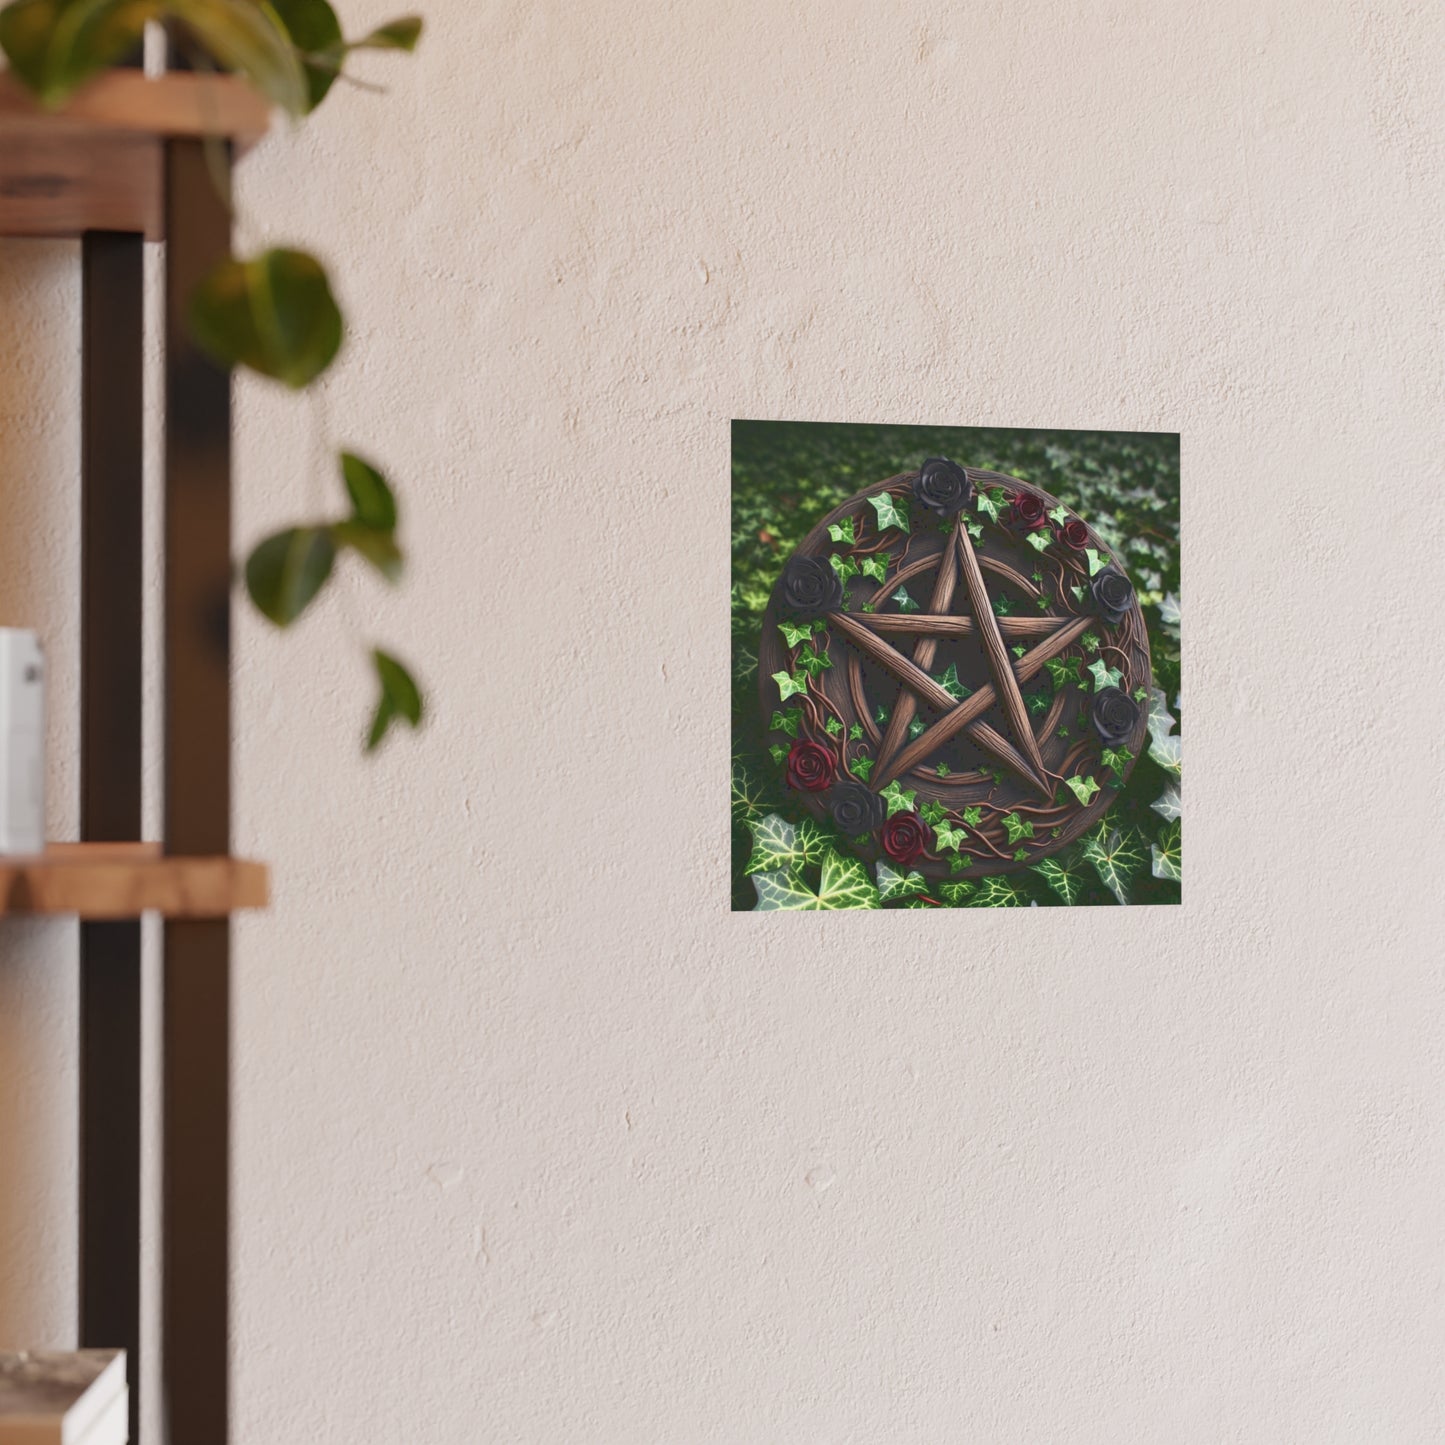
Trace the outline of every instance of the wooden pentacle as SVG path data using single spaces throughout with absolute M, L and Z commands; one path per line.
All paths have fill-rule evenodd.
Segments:
M 1151 675 L 1146 626 L 1125 569 L 1085 520 L 1024 479 L 935 459 L 861 491 L 819 521 L 782 568 L 765 615 L 759 649 L 761 702 L 774 750 L 789 787 L 814 816 L 845 837 L 861 856 L 937 879 L 1005 873 L 1038 864 L 1094 827 L 1109 807 L 1146 739 Z

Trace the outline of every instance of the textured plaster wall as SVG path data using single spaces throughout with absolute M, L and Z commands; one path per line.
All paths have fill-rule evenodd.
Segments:
M 284 640 L 244 618 L 237 639 L 238 843 L 275 863 L 276 907 L 236 927 L 236 1441 L 561 1442 L 1433 1442 L 1445 1437 L 1440 1345 L 1445 1336 L 1445 992 L 1440 965 L 1441 655 L 1430 613 L 1442 534 L 1440 168 L 1445 141 L 1445 14 L 1405 3 L 631 4 L 431 2 L 424 54 L 386 69 L 387 99 L 343 89 L 301 137 L 276 136 L 245 165 L 246 241 L 301 239 L 328 250 L 353 321 L 351 345 L 314 406 L 249 383 L 239 387 L 240 538 L 337 501 L 316 457 L 330 439 L 371 451 L 403 486 L 413 578 L 387 598 L 361 579 Z M 726 912 L 728 419 L 733 415 L 1180 430 L 1184 444 L 1190 872 L 1183 909 L 762 919 Z M 0 929 L 0 1337 L 64 1341 L 72 1325 L 73 930 Z M 70 252 L 9 242 L 0 249 L 3 607 L 73 648 L 76 281 Z M 355 747 L 368 692 L 356 636 L 404 648 L 434 690 L 433 725 L 364 765 Z M 73 684 L 56 667 L 55 826 L 73 824 Z M 382 0 L 354 0 L 351 29 L 383 16 Z

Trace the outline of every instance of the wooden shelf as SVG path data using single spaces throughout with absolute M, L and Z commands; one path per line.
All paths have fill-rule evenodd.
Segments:
M 266 907 L 269 895 L 268 869 L 259 862 L 226 857 L 166 857 L 154 843 L 51 844 L 43 855 L 29 858 L 0 858 L 0 918 L 67 915 L 93 920 L 134 918 L 151 910 L 173 918 L 218 918 L 239 910 Z
M 95 79 L 59 110 L 47 111 L 9 74 L 0 74 L 0 236 L 76 237 L 88 230 L 141 232 L 153 241 L 164 238 L 163 144 L 168 138 L 210 136 L 230 139 L 239 155 L 256 143 L 269 127 L 269 104 L 242 80 L 227 75 L 175 73 L 148 79 L 141 71 L 114 70 Z

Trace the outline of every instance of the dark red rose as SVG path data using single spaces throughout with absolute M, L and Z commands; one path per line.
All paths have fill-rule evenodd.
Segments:
M 1077 518 L 1069 518 L 1059 530 L 1059 535 L 1063 542 L 1075 550 L 1084 550 L 1089 544 L 1089 532 L 1085 523 Z
M 928 839 L 927 830 L 916 812 L 904 811 L 895 814 L 884 822 L 880 831 L 880 842 L 885 853 L 896 862 L 906 867 L 924 852 Z
M 1020 525 L 1028 529 L 1035 529 L 1045 525 L 1047 518 L 1047 510 L 1042 499 L 1031 493 L 1020 493 L 1014 497 L 1012 509 L 1014 520 Z
M 833 783 L 837 769 L 837 760 L 830 750 L 815 742 L 801 740 L 794 743 L 787 757 L 786 780 L 789 786 L 808 791 L 822 791 Z

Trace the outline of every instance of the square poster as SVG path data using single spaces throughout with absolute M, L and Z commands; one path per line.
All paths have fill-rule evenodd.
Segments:
M 732 424 L 733 910 L 743 911 L 1178 904 L 1182 885 L 1179 468 L 1178 434 L 921 427 L 737 420 Z

